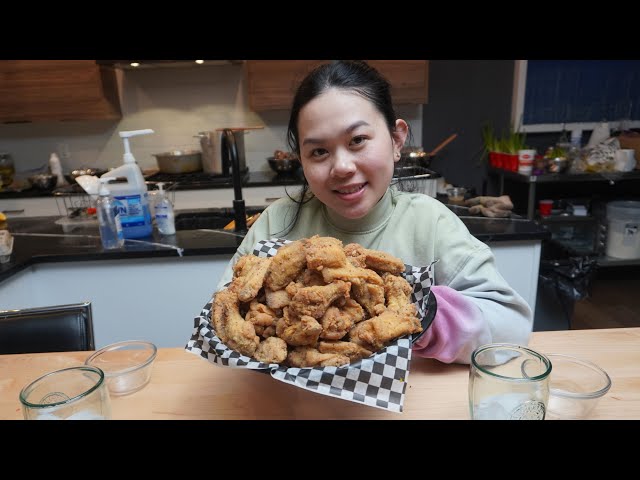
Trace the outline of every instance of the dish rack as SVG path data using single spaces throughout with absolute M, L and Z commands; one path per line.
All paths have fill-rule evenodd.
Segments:
M 68 233 L 79 228 L 85 227 L 98 227 L 98 221 L 95 207 L 97 198 L 84 192 L 80 192 L 73 188 L 67 189 L 59 189 L 53 193 L 61 218 L 54 223 L 62 226 L 64 233 Z
M 391 187 L 401 191 L 420 193 L 436 198 L 437 194 L 437 180 L 441 175 L 426 168 L 417 166 L 396 166 L 392 180 Z

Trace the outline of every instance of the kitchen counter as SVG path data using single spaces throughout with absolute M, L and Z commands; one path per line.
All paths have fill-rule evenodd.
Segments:
M 54 223 L 61 217 L 28 217 L 11 219 L 9 225 L 11 233 L 14 237 L 13 252 L 9 262 L 0 265 L 0 282 L 34 264 L 76 261 L 133 259 L 138 258 L 213 255 L 227 254 L 232 255 L 240 244 L 243 237 L 232 232 L 208 230 L 190 230 L 178 231 L 172 236 L 161 236 L 154 230 L 153 237 L 126 241 L 123 249 L 103 250 L 97 226 L 90 228 L 80 228 L 65 235 L 61 226 Z
M 245 188 L 271 186 L 279 186 L 302 185 L 303 181 L 302 169 L 297 172 L 290 174 L 278 174 L 272 170 L 258 171 L 249 171 L 244 177 L 242 186 Z M 164 175 L 168 178 L 176 178 L 175 190 L 229 189 L 234 187 L 231 178 L 223 178 L 212 176 L 208 179 L 206 174 L 199 172 L 192 174 L 188 174 Z M 55 197 L 54 191 L 42 191 L 35 188 L 21 191 L 0 191 L 0 200 L 5 199 Z M 80 189 L 78 193 L 83 193 Z M 162 181 L 171 182 L 163 179 Z
M 112 419 L 192 420 L 273 419 L 347 419 L 352 420 L 469 419 L 468 394 L 469 365 L 447 364 L 414 356 L 411 361 L 403 413 L 396 413 L 307 391 L 252 371 L 214 365 L 197 355 L 186 351 L 182 348 L 159 348 L 149 385 L 131 395 L 111 398 Z M 594 362 L 607 371 L 612 381 L 611 389 L 598 403 L 588 419 L 640 419 L 640 328 L 536 332 L 532 334 L 529 346 L 542 353 L 560 353 L 577 356 Z M 23 419 L 18 396 L 21 388 L 42 374 L 58 369 L 82 364 L 90 352 L 0 355 L 0 420 Z
M 25 217 L 9 219 L 9 229 L 14 237 L 13 253 L 9 262 L 0 265 L 0 282 L 30 266 L 39 263 L 78 261 L 126 259 L 154 257 L 164 257 L 233 254 L 242 240 L 242 236 L 233 232 L 214 230 L 178 230 L 174 236 L 162 237 L 154 230 L 153 237 L 139 240 L 126 240 L 124 248 L 115 250 L 106 250 L 102 248 L 97 226 L 90 228 L 80 228 L 65 235 L 61 226 L 54 223 L 61 217 Z M 549 233 L 533 222 L 522 219 L 491 219 L 483 217 L 470 217 L 460 216 L 473 235 L 484 242 L 492 242 L 526 240 L 541 240 L 548 237 Z M 197 210 L 176 210 L 176 214 L 194 212 L 207 212 L 208 208 Z

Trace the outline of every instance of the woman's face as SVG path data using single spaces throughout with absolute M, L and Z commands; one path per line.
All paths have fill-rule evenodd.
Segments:
M 345 218 L 356 219 L 366 215 L 385 193 L 392 177 L 394 164 L 400 157 L 400 151 L 408 133 L 407 123 L 402 120 L 396 120 L 396 131 L 391 134 L 381 113 L 366 99 L 356 94 L 336 89 L 331 89 L 315 98 L 301 109 L 298 121 L 300 156 L 305 175 L 313 194 L 328 207 Z

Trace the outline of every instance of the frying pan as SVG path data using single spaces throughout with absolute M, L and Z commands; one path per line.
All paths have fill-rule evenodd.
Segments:
M 448 137 L 437 146 L 430 152 L 424 152 L 422 148 L 408 147 L 403 148 L 401 158 L 401 162 L 406 165 L 416 165 L 428 168 L 434 156 L 446 146 L 454 140 L 458 135 L 456 132 Z

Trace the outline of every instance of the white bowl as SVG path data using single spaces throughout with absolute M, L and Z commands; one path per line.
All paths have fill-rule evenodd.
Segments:
M 151 376 L 152 366 L 157 354 L 157 348 L 153 343 L 146 341 L 129 340 L 108 345 L 92 354 L 85 362 L 86 365 L 97 367 L 104 371 L 110 394 L 117 396 L 131 394 L 141 389 L 149 383 Z
M 609 391 L 612 383 L 610 378 L 606 372 L 594 363 L 578 358 L 561 354 L 548 354 L 547 356 L 552 363 L 552 370 L 550 378 L 550 392 L 547 412 L 549 418 L 566 419 L 582 419 L 588 417 L 601 398 Z

